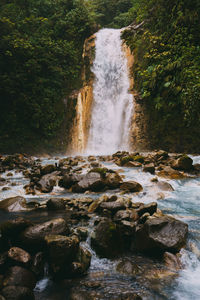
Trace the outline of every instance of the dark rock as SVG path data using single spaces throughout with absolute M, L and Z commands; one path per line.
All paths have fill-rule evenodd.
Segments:
M 127 259 L 123 259 L 123 260 L 119 262 L 116 268 L 116 270 L 120 273 L 125 274 L 130 276 L 134 276 L 134 277 L 141 273 L 141 271 L 142 271 L 140 267 L 138 267 L 138 265 L 131 261 Z
M 152 252 L 165 252 L 163 251 L 175 252 L 179 251 L 185 244 L 188 231 L 188 225 L 180 221 L 168 216 L 161 216 L 159 217 L 149 217 L 145 224 L 137 226 L 136 230 L 135 237 L 133 244 L 133 248 L 139 251 L 144 251 L 149 253 Z
M 26 199 L 22 197 L 18 196 L 10 198 L 8 198 L 1 201 L 0 202 L 0 210 L 4 210 L 10 212 L 17 212 L 25 210 L 27 210 L 26 203 Z
M 186 155 L 182 155 L 181 157 L 176 160 L 177 161 L 172 162 L 171 166 L 175 169 L 180 170 L 186 171 L 190 171 L 192 168 L 193 161 L 190 157 Z
M 6 300 L 33 300 L 35 299 L 33 291 L 26 287 L 22 286 L 8 286 L 4 288 L 3 287 L 2 293 Z
M 22 249 L 17 247 L 13 247 L 9 249 L 8 253 L 8 257 L 12 260 L 18 263 L 21 263 L 25 265 L 29 264 L 31 260 L 31 257 L 29 253 Z
M 25 219 L 21 218 L 18 218 L 14 220 L 11 220 L 4 222 L 1 224 L 0 225 L 0 231 L 3 237 L 6 237 L 10 239 L 16 238 L 20 233 L 28 227 L 29 227 L 33 224 L 31 222 Z
M 110 189 L 115 189 L 119 188 L 121 183 L 122 183 L 123 180 L 122 179 L 119 175 L 120 174 L 114 173 L 107 173 L 106 176 L 105 181 L 105 185 Z
M 146 164 L 143 169 L 144 172 L 148 172 L 152 174 L 156 173 L 155 172 L 155 167 L 153 163 L 149 163 L 151 164 Z
M 46 204 L 49 211 L 50 210 L 65 210 L 65 204 L 63 200 L 61 199 L 57 199 L 51 198 L 53 199 L 49 199 Z
M 148 214 L 153 215 L 157 210 L 157 203 L 155 202 L 151 202 L 151 203 L 141 206 L 138 210 L 137 208 L 137 213 L 139 216 L 140 218 L 143 214 L 148 213 L 150 213 Z
M 82 180 L 81 180 L 76 184 L 72 186 L 72 191 L 75 192 L 80 193 L 84 192 L 88 190 L 96 192 L 98 191 L 102 191 L 104 189 L 105 185 L 105 184 L 100 174 L 96 172 L 90 172 L 84 176 Z
M 176 253 L 176 255 L 168 252 L 165 252 L 163 256 L 164 261 L 166 266 L 173 271 L 176 271 L 181 269 L 182 268 L 182 264 L 180 259 Z
M 120 210 L 126 209 L 126 206 L 124 205 L 125 204 L 117 201 L 114 202 L 103 202 L 100 204 L 100 208 L 103 210 L 104 209 L 106 209 L 112 212 L 112 214 L 113 214 Z
M 21 235 L 21 239 L 22 243 L 26 245 L 28 247 L 37 246 L 35 247 L 40 247 L 44 245 L 44 239 L 46 235 L 52 235 L 65 234 L 69 233 L 69 229 L 64 219 L 60 218 L 56 219 L 54 219 L 50 221 L 39 224 L 37 224 L 26 229 Z
M 138 216 L 136 212 L 134 211 L 136 210 L 125 209 L 127 210 L 120 210 L 115 214 L 114 219 L 115 221 L 119 221 L 124 220 L 130 221 L 130 220 L 134 221 L 139 218 L 138 217 Z
M 41 174 L 44 175 L 51 173 L 55 171 L 56 171 L 56 166 L 54 165 L 45 165 L 47 166 L 43 166 L 41 169 Z
M 5 274 L 5 272 L 8 266 L 8 257 L 7 252 L 4 252 L 0 254 L 0 273 Z M 0 287 L 1 289 L 1 284 Z
M 45 264 L 44 256 L 42 252 L 38 252 L 33 258 L 32 267 L 31 265 L 31 270 L 37 277 L 38 278 L 42 276 L 44 272 L 44 268 Z
M 124 182 L 120 185 L 120 189 L 121 189 L 127 192 L 138 192 L 142 191 L 143 188 L 142 187 L 140 184 L 134 181 L 126 181 L 128 182 Z
M 147 212 L 148 213 L 144 213 L 140 218 L 138 221 L 138 224 L 144 224 L 147 220 L 149 218 L 150 214 Z
M 49 263 L 54 274 L 58 274 L 62 276 L 65 276 L 68 270 L 66 272 L 67 266 L 69 269 L 69 267 L 72 262 L 76 257 L 78 253 L 79 247 L 79 240 L 76 236 L 68 237 L 60 235 L 46 235 L 45 239 L 47 246 L 48 251 Z
M 82 227 L 78 227 L 75 229 L 75 233 L 77 234 L 80 241 L 85 241 L 86 240 L 88 235 L 88 231 L 87 228 Z
M 60 180 L 58 184 L 59 186 L 64 188 L 67 189 L 71 188 L 72 186 L 73 185 L 80 181 L 83 177 L 83 175 L 75 174 L 68 173 L 64 175 Z
M 115 256 L 119 254 L 119 253 L 122 249 L 122 245 L 120 241 L 120 237 L 118 228 L 117 228 L 116 224 L 109 219 L 106 218 L 99 222 L 99 223 L 95 229 L 91 237 L 91 244 L 97 253 L 99 255 L 103 257 L 113 258 Z
M 26 269 L 19 266 L 16 266 L 9 268 L 8 271 L 7 270 L 3 283 L 4 286 L 21 286 L 26 287 L 31 289 L 35 289 L 34 288 L 36 284 L 36 279 L 33 273 L 30 271 Z
M 58 181 L 60 177 L 59 176 L 60 172 L 56 171 L 55 172 L 48 174 L 45 175 L 41 177 L 40 181 L 37 183 L 37 187 L 40 191 L 44 193 L 48 193 L 52 191 L 54 186 L 55 186 Z

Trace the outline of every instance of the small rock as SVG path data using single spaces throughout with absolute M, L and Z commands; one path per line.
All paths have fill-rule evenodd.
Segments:
M 120 185 L 120 189 L 125 191 L 128 192 L 139 192 L 143 190 L 142 186 L 138 183 L 134 181 L 126 181 L 128 182 L 124 182 Z
M 16 247 L 12 247 L 8 252 L 8 257 L 14 261 L 17 262 L 22 263 L 26 265 L 31 262 L 31 257 L 29 253 L 20 248 Z
M 157 203 L 155 202 L 151 202 L 151 203 L 144 205 L 137 209 L 137 213 L 139 216 L 140 218 L 143 214 L 148 213 L 151 215 L 152 215 L 156 212 L 157 208 Z
M 61 199 L 57 199 L 51 198 L 53 199 L 49 199 L 46 204 L 47 205 L 47 209 L 50 210 L 54 210 L 52 211 L 59 210 L 65 210 L 65 204 L 63 200 Z
M 30 271 L 26 269 L 19 266 L 16 266 L 9 268 L 8 271 L 7 270 L 3 283 L 4 287 L 9 286 L 21 286 L 26 287 L 32 290 L 35 287 L 36 283 L 36 279 L 33 273 Z
M 143 169 L 144 172 L 148 172 L 152 174 L 156 173 L 155 172 L 155 167 L 153 163 L 149 163 L 151 164 L 146 164 Z

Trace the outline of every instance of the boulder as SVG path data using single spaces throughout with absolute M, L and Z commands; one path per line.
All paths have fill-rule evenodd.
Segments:
M 120 273 L 135 277 L 136 276 L 142 272 L 141 268 L 136 264 L 130 260 L 126 259 L 122 259 L 118 264 L 116 268 L 116 270 Z
M 5 277 L 3 283 L 4 287 L 9 286 L 21 286 L 26 287 L 32 290 L 35 287 L 36 283 L 36 279 L 34 274 L 30 271 L 26 269 L 19 266 L 15 266 L 10 268 L 9 268 L 5 275 Z
M 85 175 L 84 176 L 78 183 L 72 186 L 72 191 L 75 192 L 80 193 L 84 192 L 88 190 L 96 192 L 98 191 L 102 191 L 104 189 L 105 185 L 104 181 L 102 178 L 101 174 L 100 174 L 96 172 L 90 172 Z
M 54 186 L 55 186 L 58 181 L 60 177 L 59 176 L 60 172 L 56 171 L 55 172 L 48 174 L 45 175 L 41 177 L 40 181 L 37 183 L 37 187 L 40 191 L 44 193 L 48 193 L 52 191 Z
M 169 166 L 165 166 L 164 168 L 157 173 L 157 175 L 165 178 L 174 179 L 182 179 L 187 177 L 186 175 L 181 172 L 178 172 L 180 171 L 174 169 Z
M 2 236 L 8 238 L 12 240 L 14 238 L 15 238 L 23 231 L 28 227 L 29 227 L 33 224 L 31 222 L 25 219 L 21 218 L 18 218 L 14 220 L 11 220 L 4 222 L 1 224 L 0 225 L 0 231 Z
M 52 165 L 47 165 L 42 167 L 41 170 L 41 174 L 44 175 L 51 173 L 55 171 L 56 171 L 56 166 L 51 164 Z
M 172 167 L 173 168 L 178 170 L 189 171 L 192 169 L 193 161 L 188 155 L 182 155 L 182 156 L 177 159 L 178 160 L 173 161 L 171 165 Z
M 51 198 L 53 199 L 49 199 L 46 204 L 47 205 L 47 209 L 50 210 L 54 210 L 52 211 L 59 210 L 65 210 L 65 204 L 63 200 L 58 198 L 58 199 Z
M 70 265 L 75 259 L 78 253 L 79 247 L 79 240 L 76 236 L 68 237 L 60 235 L 46 235 L 45 240 L 47 245 L 47 249 L 48 253 L 49 263 L 54 274 L 58 274 L 63 276 L 67 275 L 68 270 Z
M 64 189 L 68 189 L 70 188 L 75 184 L 80 181 L 83 177 L 83 175 L 72 173 L 74 174 L 68 173 L 66 173 L 59 181 L 58 185 L 61 187 L 66 188 Z
M 143 169 L 144 172 L 148 172 L 152 174 L 156 173 L 155 172 L 155 167 L 153 163 L 149 163 L 151 164 L 146 164 Z
M 149 217 L 144 225 L 137 225 L 136 229 L 134 241 L 132 245 L 135 250 L 144 252 L 153 253 L 163 252 L 167 251 L 172 252 L 178 252 L 185 244 L 188 231 L 188 225 L 183 222 L 169 216 L 160 216 L 158 217 Z
M 100 209 L 102 210 L 106 209 L 112 212 L 112 214 L 116 214 L 115 213 L 120 210 L 126 209 L 126 207 L 124 203 L 117 201 L 113 201 L 115 202 L 102 202 L 100 205 Z
M 44 245 L 44 240 L 46 235 L 54 235 L 65 234 L 69 233 L 69 229 L 64 219 L 60 218 L 56 219 L 39 224 L 37 224 L 26 229 L 21 235 L 21 239 L 22 243 L 29 247 L 35 246 L 36 247 L 40 247 Z
M 2 293 L 6 300 L 33 300 L 35 299 L 33 291 L 26 287 L 22 286 L 8 286 L 2 289 Z
M 125 181 L 127 182 L 123 182 L 120 186 L 120 189 L 123 190 L 127 192 L 139 192 L 143 190 L 142 186 L 138 183 L 134 181 Z
M 27 210 L 26 201 L 26 199 L 22 197 L 18 196 L 10 198 L 8 198 L 1 201 L 0 202 L 0 210 L 4 210 L 10 212 L 17 212 Z
M 12 261 L 26 265 L 28 265 L 30 263 L 31 259 L 31 257 L 29 253 L 22 249 L 17 247 L 13 247 L 11 248 L 10 248 L 8 252 L 8 256 Z
M 123 244 L 121 242 L 119 231 L 116 224 L 109 219 L 105 218 L 99 222 L 93 233 L 91 237 L 91 244 L 94 249 L 99 256 L 104 257 L 112 258 L 119 254 L 121 252 Z
M 116 189 L 120 187 L 120 185 L 123 181 L 119 174 L 115 173 L 106 173 L 105 184 L 109 189 Z

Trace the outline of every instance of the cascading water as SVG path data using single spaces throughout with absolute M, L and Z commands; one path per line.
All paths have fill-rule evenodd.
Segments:
M 97 32 L 96 45 L 96 55 L 92 71 L 96 77 L 93 90 L 94 100 L 92 111 L 91 123 L 88 140 L 87 153 L 98 154 L 106 154 L 113 153 L 118 150 L 128 150 L 129 142 L 128 143 L 132 115 L 133 111 L 133 96 L 127 92 L 130 86 L 127 65 L 127 61 L 124 53 L 122 49 L 122 42 L 120 36 L 122 31 L 114 29 L 104 29 Z

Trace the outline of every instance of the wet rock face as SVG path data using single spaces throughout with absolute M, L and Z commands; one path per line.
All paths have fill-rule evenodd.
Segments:
M 3 284 L 5 287 L 8 286 L 21 286 L 26 287 L 30 289 L 32 289 L 35 287 L 36 283 L 36 279 L 33 273 L 30 271 L 24 268 L 17 266 L 16 266 L 9 268 L 4 279 Z
M 3 210 L 10 212 L 17 212 L 27 210 L 26 203 L 26 199 L 22 197 L 18 196 L 14 197 L 5 199 L 0 202 L 0 209 Z
M 31 257 L 29 253 L 20 248 L 16 247 L 13 247 L 9 249 L 8 253 L 8 257 L 13 261 L 17 263 L 21 263 L 25 265 L 28 265 L 30 263 L 31 259 Z
M 41 177 L 41 178 L 37 184 L 37 188 L 42 192 L 44 193 L 48 193 L 52 191 L 54 186 L 55 186 L 60 177 L 59 176 L 60 172 L 56 171 L 55 172 L 48 174 L 45 175 Z
M 4 288 L 3 287 L 2 293 L 6 300 L 33 300 L 35 299 L 33 291 L 26 287 L 22 286 L 8 286 Z
M 52 211 L 59 210 L 64 210 L 65 208 L 65 204 L 63 200 L 61 199 L 55 199 L 51 198 L 53 199 L 49 199 L 46 204 L 47 205 L 47 209 Z
M 91 244 L 99 256 L 111 258 L 119 254 L 122 250 L 123 246 L 121 242 L 119 229 L 115 223 L 109 219 L 105 218 L 101 221 L 100 221 L 91 237 Z
M 158 217 L 149 217 L 144 225 L 137 225 L 136 230 L 135 237 L 132 245 L 133 249 L 138 251 L 145 252 L 156 252 L 154 253 L 167 251 L 172 252 L 178 252 L 185 244 L 188 231 L 188 225 L 180 221 L 168 216 L 162 216 Z
M 99 173 L 91 172 L 87 174 L 86 174 L 81 181 L 80 181 L 75 185 L 72 187 L 72 191 L 75 192 L 82 193 L 80 192 L 85 192 L 86 190 L 90 190 L 95 192 L 97 191 L 101 191 L 103 190 L 105 185 L 103 180 L 100 174 Z
M 182 156 L 173 162 L 172 161 L 172 166 L 174 169 L 186 171 L 190 171 L 192 168 L 193 161 L 190 157 L 186 155 L 182 155 Z
M 44 246 L 45 242 L 44 243 L 44 239 L 46 235 L 55 234 L 55 235 L 60 234 L 65 234 L 69 233 L 69 229 L 64 219 L 60 218 L 58 219 L 54 219 L 50 221 L 40 224 L 35 225 L 28 228 L 22 233 L 20 237 L 23 244 L 24 244 L 28 247 L 35 246 Z
M 143 188 L 142 187 L 140 184 L 134 181 L 126 181 L 128 182 L 124 182 L 120 185 L 120 189 L 121 189 L 127 192 L 138 192 L 142 191 Z

